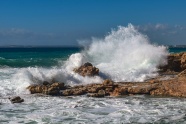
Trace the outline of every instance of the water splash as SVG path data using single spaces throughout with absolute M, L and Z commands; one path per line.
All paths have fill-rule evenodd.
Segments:
M 99 68 L 103 75 L 115 81 L 142 81 L 149 77 L 153 77 L 157 75 L 157 66 L 160 65 L 164 65 L 166 62 L 166 56 L 169 54 L 164 46 L 158 46 L 151 44 L 147 36 L 142 34 L 136 30 L 134 26 L 130 24 L 126 27 L 119 26 L 117 30 L 112 30 L 105 38 L 101 39 L 92 39 L 92 43 L 90 44 L 89 48 L 82 53 L 86 58 L 87 60 L 95 65 Z

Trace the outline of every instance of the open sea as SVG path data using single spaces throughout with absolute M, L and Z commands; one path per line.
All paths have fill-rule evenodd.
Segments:
M 121 27 L 117 30 L 112 32 L 103 39 L 93 39 L 89 46 L 84 48 L 74 47 L 44 47 L 22 48 L 0 48 L 0 124 L 59 124 L 63 123 L 72 124 L 108 124 L 113 123 L 117 124 L 134 123 L 186 123 L 186 98 L 162 97 L 153 97 L 144 95 L 140 95 L 119 97 L 91 98 L 85 95 L 81 96 L 61 97 L 55 97 L 31 94 L 26 89 L 29 85 L 36 84 L 40 84 L 44 81 L 50 81 L 54 79 L 59 82 L 63 82 L 69 85 L 74 85 L 94 83 L 101 83 L 103 80 L 108 78 L 114 81 L 143 81 L 148 78 L 157 76 L 157 65 L 164 64 L 166 63 L 166 56 L 170 53 L 182 52 L 186 51 L 186 48 L 172 48 L 168 49 L 163 46 L 158 46 L 151 44 L 148 40 L 148 38 L 134 29 L 132 25 L 127 26 L 129 27 Z M 86 62 L 90 62 L 100 69 L 100 75 L 93 77 L 83 77 L 73 72 L 73 68 L 78 67 Z M 19 104 L 12 104 L 7 98 L 17 95 L 21 96 L 25 101 Z

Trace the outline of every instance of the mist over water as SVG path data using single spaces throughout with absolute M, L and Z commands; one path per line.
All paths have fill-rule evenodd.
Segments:
M 115 81 L 143 81 L 149 77 L 153 77 L 157 75 L 157 66 L 166 64 L 166 57 L 168 54 L 166 47 L 162 46 L 158 46 L 150 43 L 150 42 L 147 36 L 142 34 L 136 30 L 134 26 L 130 24 L 126 27 L 119 26 L 117 30 L 113 30 L 106 36 L 102 39 L 98 39 L 94 38 L 91 43 L 87 50 L 83 51 L 81 54 L 74 54 L 70 57 L 69 61 L 70 60 L 76 61 L 75 60 L 71 58 L 79 56 L 83 59 L 77 61 L 77 63 L 83 64 L 83 62 L 89 61 L 99 68 L 101 72 L 101 76 L 105 78 L 109 78 Z

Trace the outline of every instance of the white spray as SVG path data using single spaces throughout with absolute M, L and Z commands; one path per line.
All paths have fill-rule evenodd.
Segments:
M 117 81 L 143 81 L 149 77 L 153 77 L 157 75 L 157 66 L 162 65 L 166 63 L 166 57 L 168 53 L 165 47 L 150 44 L 149 40 L 147 36 L 140 33 L 129 23 L 128 27 L 120 27 L 116 30 L 112 30 L 110 34 L 103 39 L 93 39 L 87 50 L 80 53 L 72 54 L 62 67 L 57 66 L 49 68 L 33 67 L 35 68 L 14 68 L 0 69 L 0 73 L 2 73 L 0 84 L 1 82 L 0 88 L 1 90 L 0 95 L 17 94 L 27 93 L 25 91 L 26 87 L 32 84 L 40 84 L 44 81 L 50 81 L 55 80 L 60 82 L 64 82 L 70 85 L 78 84 L 97 83 L 101 83 L 104 79 L 108 78 Z M 73 72 L 73 69 L 85 63 L 86 62 L 90 62 L 100 70 L 100 76 L 90 77 L 83 77 Z
M 107 76 L 105 77 L 110 78 L 115 81 L 143 81 L 149 77 L 153 77 L 157 75 L 157 67 L 158 65 L 162 65 L 166 63 L 166 57 L 168 53 L 165 47 L 161 46 L 151 45 L 147 36 L 140 33 L 135 29 L 133 25 L 129 24 L 128 27 L 124 27 L 120 26 L 119 25 L 118 30 L 112 30 L 110 34 L 108 35 L 103 39 L 92 39 L 92 43 L 90 45 L 88 50 L 84 51 L 84 53 L 83 53 L 89 61 L 93 63 L 97 67 L 100 69 L 102 76 Z

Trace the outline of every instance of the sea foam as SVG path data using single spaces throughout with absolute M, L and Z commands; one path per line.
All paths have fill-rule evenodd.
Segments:
M 85 57 L 87 62 L 88 61 L 92 63 L 97 67 L 99 68 L 101 73 L 100 73 L 102 77 L 107 78 L 109 78 L 115 81 L 143 81 L 149 77 L 153 77 L 157 75 L 157 66 L 166 64 L 166 57 L 168 54 L 166 47 L 162 46 L 158 46 L 150 43 L 149 38 L 145 35 L 144 35 L 139 32 L 135 28 L 132 24 L 130 24 L 126 27 L 119 26 L 117 30 L 113 30 L 106 36 L 102 39 L 99 39 L 93 38 L 90 45 L 89 45 L 87 50 L 83 51 L 81 56 L 80 54 L 81 53 L 75 54 L 73 54 L 68 61 L 73 60 L 74 63 L 75 62 L 75 58 L 78 56 L 84 60 L 79 60 L 76 62 L 79 63 L 85 61 L 84 59 Z
M 42 84 L 43 81 L 50 81 L 63 82 L 69 85 L 73 85 L 95 83 L 102 83 L 103 80 L 108 78 L 114 81 L 143 81 L 149 77 L 153 77 L 157 75 L 157 66 L 162 65 L 166 63 L 166 57 L 168 53 L 165 46 L 159 46 L 151 44 L 147 36 L 142 34 L 137 31 L 133 25 L 130 24 L 126 27 L 119 26 L 117 30 L 112 30 L 108 35 L 101 39 L 94 38 L 86 49 L 79 53 L 72 54 L 60 67 L 59 65 L 52 67 L 48 68 L 36 67 L 14 68 L 8 68 L 0 69 L 1 76 L 0 95 L 6 95 L 28 93 L 26 91 L 26 87 L 33 84 Z M 73 72 L 73 69 L 78 67 L 86 62 L 90 62 L 100 70 L 99 76 L 89 77 L 83 77 L 78 74 Z

